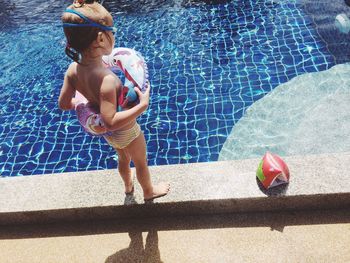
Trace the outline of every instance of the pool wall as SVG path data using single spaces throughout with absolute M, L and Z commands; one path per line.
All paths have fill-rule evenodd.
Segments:
M 255 172 L 261 159 L 252 159 L 205 163 L 156 166 L 150 168 L 154 182 L 167 181 L 171 182 L 171 192 L 166 196 L 157 200 L 155 204 L 143 204 L 142 191 L 136 184 L 135 199 L 125 198 L 122 181 L 115 170 L 110 170 L 49 175 L 41 175 L 30 177 L 11 177 L 0 179 L 0 224 L 13 224 L 55 222 L 116 218 L 114 219 L 140 217 L 196 215 L 200 214 L 256 212 L 289 210 L 332 209 L 348 208 L 350 204 L 350 173 L 348 167 L 350 160 L 350 153 L 297 156 L 283 156 L 290 170 L 291 176 L 289 185 L 266 191 L 261 189 L 257 183 Z

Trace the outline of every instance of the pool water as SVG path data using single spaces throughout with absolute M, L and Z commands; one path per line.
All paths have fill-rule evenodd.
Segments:
M 144 1 L 143 5 L 128 1 L 104 1 L 104 5 L 111 11 L 118 29 L 116 36 L 116 46 L 132 47 L 142 53 L 148 64 L 152 89 L 151 102 L 148 111 L 139 118 L 147 142 L 149 165 L 155 165 L 217 161 L 222 147 L 235 124 L 241 119 L 248 107 L 278 86 L 301 74 L 326 70 L 339 63 L 349 61 L 332 48 L 323 31 L 318 29 L 316 12 L 305 2 L 295 0 L 181 1 Z M 13 176 L 116 168 L 117 157 L 114 151 L 102 138 L 90 136 L 84 133 L 79 125 L 74 112 L 63 112 L 58 109 L 57 101 L 64 73 L 70 61 L 64 54 L 65 41 L 60 22 L 60 15 L 67 5 L 66 1 L 0 1 L 0 65 L 0 175 Z

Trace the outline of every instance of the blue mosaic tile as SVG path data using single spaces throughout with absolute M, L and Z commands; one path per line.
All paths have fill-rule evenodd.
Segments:
M 319 20 L 316 7 L 309 5 L 308 1 L 282 0 L 275 3 L 271 0 L 201 1 L 176 1 L 155 1 L 146 6 L 144 13 L 134 12 L 139 8 L 138 1 L 104 1 L 116 20 L 115 24 L 119 30 L 116 36 L 116 46 L 126 46 L 140 51 L 147 61 L 152 85 L 151 103 L 148 111 L 139 118 L 147 142 L 149 165 L 155 165 L 215 161 L 228 135 L 250 105 L 267 94 L 277 86 L 301 74 L 329 69 L 339 61 L 344 62 L 337 47 L 337 43 L 323 31 L 317 28 Z M 83 132 L 76 119 L 74 112 L 63 112 L 58 109 L 57 101 L 65 70 L 70 62 L 64 54 L 65 41 L 60 23 L 60 15 L 67 3 L 61 0 L 45 8 L 48 15 L 41 15 L 44 3 L 35 1 L 19 6 L 11 5 L 0 19 L 0 37 L 5 40 L 0 43 L 0 123 L 0 176 L 13 176 L 116 168 L 117 158 L 114 151 L 102 138 L 91 137 Z M 334 18 L 327 17 L 329 23 Z

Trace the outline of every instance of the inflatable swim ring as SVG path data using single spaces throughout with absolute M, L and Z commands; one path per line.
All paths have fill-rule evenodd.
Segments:
M 75 109 L 79 122 L 83 128 L 86 132 L 92 135 L 105 135 L 108 133 L 107 130 L 104 125 L 103 121 L 101 117 L 96 111 L 89 103 L 85 97 L 78 91 L 76 91 L 75 96 L 76 101 L 75 108 Z
M 148 83 L 148 69 L 143 57 L 139 52 L 129 48 L 119 48 L 114 48 L 110 55 L 102 57 L 103 63 L 115 73 L 120 70 L 125 76 L 125 81 L 121 92 L 118 98 L 118 111 L 122 111 L 125 108 L 129 107 L 133 103 L 138 103 L 138 97 L 133 87 L 137 87 L 144 93 L 149 86 Z M 87 133 L 100 136 L 108 134 L 107 130 L 105 129 L 103 121 L 100 115 L 89 104 L 87 99 L 80 93 L 77 90 L 75 95 L 76 101 L 75 108 L 79 122 Z

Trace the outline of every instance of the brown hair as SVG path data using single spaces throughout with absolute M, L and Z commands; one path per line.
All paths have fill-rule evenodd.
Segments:
M 64 27 L 64 32 L 67 40 L 67 44 L 65 52 L 71 58 L 75 61 L 79 63 L 82 51 L 86 50 L 97 37 L 98 33 L 101 29 L 94 27 Z M 79 0 L 81 1 L 76 1 L 66 9 L 76 10 L 84 15 L 91 20 L 102 25 L 106 25 L 108 20 L 107 16 L 108 12 L 104 12 L 105 10 L 101 5 L 93 0 L 84 0 L 86 1 Z M 84 23 L 84 20 L 77 15 L 64 12 L 61 18 L 63 23 L 71 23 L 75 24 Z

